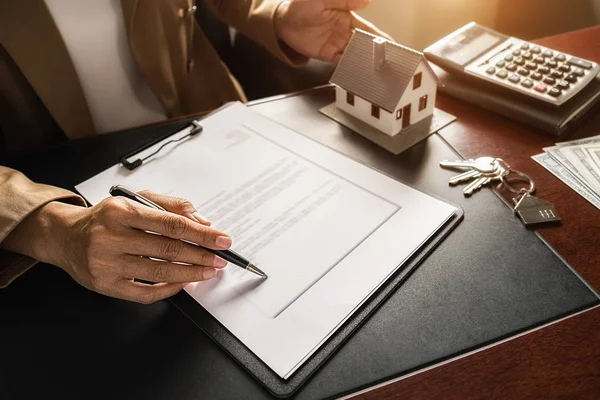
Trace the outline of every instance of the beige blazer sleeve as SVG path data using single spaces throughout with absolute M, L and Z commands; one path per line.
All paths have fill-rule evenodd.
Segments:
M 293 66 L 301 66 L 308 62 L 308 58 L 294 51 L 277 37 L 274 25 L 274 17 L 276 9 L 284 0 L 207 0 L 206 5 L 228 25 L 261 44 L 274 56 Z
M 17 225 L 38 208 L 52 201 L 60 200 L 78 205 L 85 206 L 84 200 L 74 193 L 60 188 L 34 183 L 21 173 L 6 167 L 0 166 L 0 248 L 2 242 Z M 4 287 L 32 266 L 36 261 L 28 257 L 0 249 L 0 287 Z

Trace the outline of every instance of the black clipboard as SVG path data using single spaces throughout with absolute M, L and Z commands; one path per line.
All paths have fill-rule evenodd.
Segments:
M 265 364 L 238 339 L 189 295 L 183 291 L 170 299 L 171 303 L 176 307 L 207 335 L 222 349 L 232 357 L 265 388 L 276 397 L 283 398 L 293 395 L 345 342 L 369 317 L 405 280 L 419 265 L 451 232 L 462 220 L 464 213 L 459 207 L 445 224 L 406 261 L 331 337 L 301 366 L 286 380 L 281 378 Z
M 365 301 L 322 346 L 287 379 L 283 379 L 272 370 L 233 334 L 188 294 L 183 291 L 168 300 L 177 308 L 220 347 L 235 360 L 275 397 L 284 398 L 293 395 L 334 353 L 368 318 L 405 280 L 419 265 L 451 232 L 463 219 L 464 213 L 460 207 L 429 193 L 424 193 L 450 204 L 456 208 L 455 213 L 425 242 L 403 264 L 391 277 Z M 163 148 L 172 143 L 178 144 L 183 143 L 182 139 L 187 139 L 203 131 L 199 121 L 192 120 L 185 124 L 178 125 L 175 129 L 136 149 L 119 158 L 124 168 L 131 170 L 142 167 L 144 159 L 151 157 L 139 158 L 132 162 L 127 160 L 136 157 L 137 154 L 154 146 L 159 146 L 153 154 L 160 152 Z M 371 166 L 345 155 L 367 167 L 398 181 L 399 180 Z M 230 102 L 208 114 L 204 118 L 214 114 L 235 103 Z M 191 130 L 179 139 L 170 138 L 179 133 L 186 129 Z

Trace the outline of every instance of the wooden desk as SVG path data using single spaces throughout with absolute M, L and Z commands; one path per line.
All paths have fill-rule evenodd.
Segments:
M 216 384 L 221 398 L 246 384 L 251 388 L 258 384 L 181 314 L 163 302 L 145 306 L 119 301 L 95 294 L 79 286 L 59 270 L 39 266 L 0 293 L 0 300 L 5 300 L 0 331 L 0 342 L 14 344 L 3 348 L 0 377 L 0 396 L 22 398 L 36 398 L 60 393 L 61 398 L 108 397 L 177 398 L 197 398 L 204 383 L 201 372 L 207 370 L 214 374 L 208 384 Z M 396 398 L 455 399 L 472 398 L 593 398 L 600 390 L 599 366 L 600 362 L 600 307 L 472 355 L 357 396 L 366 399 Z M 555 203 L 564 220 L 563 227 L 544 230 L 544 236 L 595 288 L 600 287 L 600 256 L 594 248 L 596 238 L 600 237 L 600 212 L 528 158 L 553 142 L 548 136 L 456 100 L 440 97 L 439 106 L 458 116 L 459 120 L 440 133 L 465 156 L 488 155 L 500 156 L 536 179 L 541 196 Z M 165 133 L 136 130 L 122 135 L 106 135 L 77 143 L 73 142 L 31 158 L 16 158 L 37 173 L 37 180 L 69 187 L 108 167 L 124 152 L 148 141 L 152 136 Z M 560 42 L 544 42 L 552 46 L 600 62 L 599 29 L 570 34 Z M 594 52 L 569 50 L 572 43 L 597 43 Z M 236 369 L 229 375 L 222 373 L 233 365 Z M 65 381 L 65 370 L 71 381 Z
M 596 399 L 600 396 L 600 307 L 588 311 L 533 332 L 449 363 L 356 396 L 362 399 L 456 399 L 475 398 L 530 399 L 534 398 L 553 399 L 563 398 Z M 487 111 L 478 109 L 466 103 L 441 95 L 438 99 L 438 107 L 457 116 L 459 120 L 439 133 L 466 158 L 487 155 L 503 158 L 515 168 L 527 173 L 535 180 L 540 197 L 554 203 L 563 220 L 562 226 L 542 229 L 542 236 L 596 290 L 600 290 L 600 212 L 593 206 L 535 162 L 530 157 L 541 152 L 543 147 L 552 145 L 554 141 L 551 137 Z M 600 63 L 600 26 L 541 39 L 537 43 Z M 581 129 L 594 130 L 600 135 L 600 118 L 596 115 L 587 119 Z M 597 106 L 592 112 L 600 114 Z M 571 137 L 578 136 L 580 132 L 574 132 Z

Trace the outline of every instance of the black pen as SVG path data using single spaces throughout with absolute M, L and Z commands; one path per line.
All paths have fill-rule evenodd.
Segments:
M 216 250 L 200 246 L 198 246 L 214 254 L 239 267 L 243 268 L 260 276 L 266 279 L 268 276 L 256 266 L 242 256 L 231 250 Z M 164 211 L 168 211 L 166 209 L 146 198 L 120 185 L 116 185 L 110 188 L 109 193 L 113 196 L 121 196 L 137 202 L 146 206 Z

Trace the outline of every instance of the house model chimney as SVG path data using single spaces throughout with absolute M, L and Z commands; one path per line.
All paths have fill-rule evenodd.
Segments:
M 385 46 L 386 40 L 382 37 L 377 37 L 373 39 L 373 53 L 374 69 L 379 70 L 383 65 L 385 61 Z

